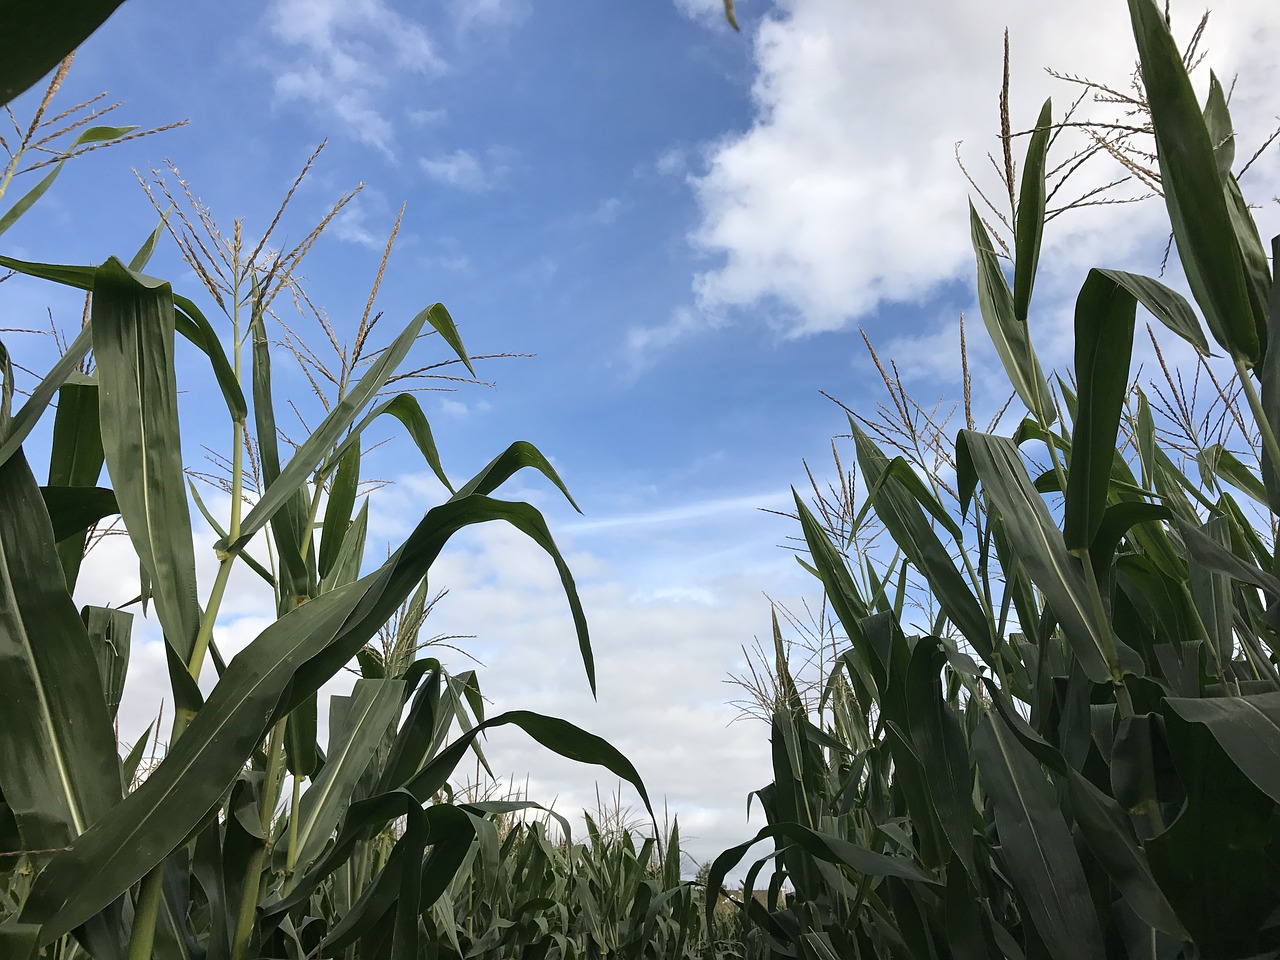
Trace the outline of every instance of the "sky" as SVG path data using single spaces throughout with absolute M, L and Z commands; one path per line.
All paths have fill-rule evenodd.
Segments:
M 819 592 L 784 545 L 798 532 L 784 511 L 809 465 L 829 477 L 831 437 L 847 431 L 844 413 L 821 393 L 868 412 L 885 397 L 860 329 L 922 399 L 959 400 L 958 317 L 967 314 L 976 407 L 995 410 L 1008 394 L 978 321 L 966 205 L 971 194 L 955 152 L 993 199 L 1003 30 L 1012 47 L 1011 124 L 1026 131 L 1049 95 L 1057 118 L 1081 88 L 1043 68 L 1127 88 L 1135 57 L 1125 3 L 1109 0 L 1057 4 L 986 0 L 916 0 L 891 6 L 839 0 L 739 0 L 740 34 L 725 25 L 719 0 L 535 4 L 526 0 L 230 0 L 172 5 L 131 0 L 81 49 L 60 100 L 65 106 L 108 89 L 120 123 L 188 125 L 70 163 L 55 188 L 2 242 L 9 256 L 84 263 L 133 252 L 157 220 L 134 176 L 171 163 L 224 228 L 240 216 L 247 236 L 259 237 L 308 155 L 328 140 L 275 235 L 291 246 L 350 188 L 365 185 L 307 256 L 302 281 L 344 339 L 352 336 L 402 202 L 405 214 L 377 301 L 383 344 L 428 303 L 444 302 L 472 354 L 532 354 L 480 363 L 482 384 L 420 395 L 451 478 L 465 480 L 514 439 L 532 441 L 550 458 L 583 510 L 579 516 L 538 476 L 520 474 L 503 492 L 541 508 L 580 585 L 597 661 L 599 698 L 591 699 L 553 565 L 517 532 L 493 526 L 460 534 L 432 570 L 430 584 L 449 590 L 426 625 L 475 657 L 491 713 L 520 707 L 559 715 L 607 738 L 636 764 L 657 804 L 680 818 L 688 872 L 763 825 L 747 818 L 747 794 L 770 781 L 768 727 L 739 715 L 728 676 L 746 669 L 742 648 L 769 637 L 771 599 L 798 611 Z M 1071 303 L 1091 265 L 1158 273 L 1167 232 L 1160 201 L 1070 211 L 1048 227 L 1030 329 L 1045 364 L 1069 364 Z M 1278 124 L 1280 17 L 1270 0 L 1236 0 L 1213 13 L 1203 43 L 1222 78 L 1239 77 L 1231 101 L 1242 157 L 1251 154 Z M 445 493 L 402 436 L 385 427 L 364 474 L 391 482 L 371 495 L 370 570 Z M 485 747 L 493 767 L 562 812 L 596 805 L 597 771 L 560 760 L 504 728 Z M 126 743 L 147 727 L 164 695 L 164 663 L 155 623 L 139 622 L 120 728 Z M 206 370 L 182 355 L 184 455 L 190 465 L 231 443 Z M 4 327 L 79 323 L 80 302 L 51 288 L 14 279 L 0 288 Z M 117 538 L 95 548 L 76 596 L 79 602 L 119 602 L 137 591 L 127 545 Z M 271 599 L 251 575 L 236 578 L 217 627 L 221 646 L 234 652 L 270 622 Z M 1280 230 L 1280 166 L 1269 152 L 1242 181 L 1268 237 Z M 167 245 L 148 268 L 199 300 L 199 281 Z M 314 413 L 303 374 L 282 359 L 276 361 L 277 408 L 287 396 Z M 49 338 L 4 334 L 15 357 L 37 371 L 51 363 Z M 1181 0 L 1173 5 L 1175 35 L 1185 41 L 1204 10 Z M 214 578 L 213 536 L 202 530 L 197 541 L 202 592 Z M 1104 159 L 1081 171 L 1081 188 L 1115 178 Z M 445 358 L 432 338 L 414 351 L 424 364 Z M 452 670 L 476 665 L 455 649 L 439 649 Z

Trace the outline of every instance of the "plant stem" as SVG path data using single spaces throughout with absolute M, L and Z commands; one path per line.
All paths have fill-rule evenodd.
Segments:
M 295 774 L 292 784 L 292 792 L 289 817 L 289 831 L 286 870 L 286 878 L 292 878 L 296 865 L 298 830 L 298 812 L 300 797 L 300 783 L 301 777 Z
M 128 956 L 129 960 L 151 960 L 152 956 L 160 901 L 163 890 L 164 865 L 161 863 L 151 870 L 143 879 L 135 911 Z
M 220 607 L 237 553 L 230 551 L 222 555 L 220 563 L 196 639 L 189 665 L 189 673 L 198 682 L 204 658 L 212 635 L 215 620 Z M 235 535 L 234 527 L 228 538 L 229 544 Z
M 264 838 L 261 845 L 252 854 L 247 865 L 232 944 L 231 960 L 246 960 L 248 947 L 253 930 L 256 908 L 258 904 L 262 873 L 269 844 L 271 823 L 276 801 L 276 781 L 278 777 L 282 752 L 285 720 L 281 720 L 272 728 L 267 749 L 267 767 L 260 807 L 260 822 Z

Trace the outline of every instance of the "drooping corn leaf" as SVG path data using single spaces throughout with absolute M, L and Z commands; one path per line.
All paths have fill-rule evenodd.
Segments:
M 385 566 L 355 583 L 321 595 L 278 619 L 229 664 L 208 700 L 150 777 L 69 851 L 56 857 L 36 880 L 22 917 L 44 923 L 44 936 L 52 940 L 94 915 L 185 841 L 223 795 L 269 727 L 309 697 L 357 653 L 420 582 L 453 533 L 471 524 L 504 519 L 531 537 L 550 554 L 559 571 L 578 632 L 580 650 L 591 651 L 585 620 L 572 578 L 539 513 L 530 506 L 473 496 L 434 507 Z M 548 745 L 562 753 L 577 744 L 591 756 L 608 746 L 553 728 L 547 733 Z M 532 721 L 520 724 L 532 733 L 546 725 Z M 116 855 L 124 846 L 134 852 L 127 859 Z M 482 728 L 478 727 L 459 740 L 466 743 Z
M 191 524 L 183 470 L 174 361 L 174 308 L 169 284 L 144 280 L 113 257 L 95 271 L 91 319 L 105 459 L 125 527 L 149 579 L 157 616 L 168 640 L 183 659 L 190 662 L 200 622 Z
M 80 612 L 99 669 L 105 702 L 111 719 L 115 719 L 123 691 L 129 662 L 133 621 L 133 614 L 124 610 L 95 606 L 87 606 Z

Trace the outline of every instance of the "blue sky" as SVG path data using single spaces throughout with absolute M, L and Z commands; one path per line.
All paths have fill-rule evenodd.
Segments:
M 1133 61 L 1123 2 L 1103 0 L 1064 5 L 924 0 L 882 8 L 839 0 L 742 0 L 740 35 L 724 26 L 717 0 L 593 3 L 282 0 L 172 5 L 130 0 L 82 50 L 60 99 L 66 105 L 105 89 L 124 102 L 116 122 L 190 125 L 73 163 L 34 214 L 3 238 L 6 254 L 86 263 L 133 250 L 156 221 L 132 174 L 172 161 L 226 229 L 236 216 L 255 237 L 316 144 L 329 142 L 282 224 L 281 242 L 297 241 L 345 190 L 365 184 L 310 255 L 302 272 L 309 295 L 350 335 L 401 203 L 408 205 L 378 302 L 384 338 L 437 299 L 450 309 L 471 352 L 537 354 L 483 364 L 480 376 L 497 384 L 423 396 L 448 471 L 464 479 L 515 438 L 533 441 L 552 459 L 585 512 L 579 517 L 532 479 L 512 488 L 544 509 L 581 582 L 600 667 L 600 700 L 590 701 L 551 566 L 506 530 L 477 531 L 459 539 L 432 577 L 451 592 L 434 617 L 436 632 L 469 635 L 493 709 L 525 707 L 563 715 L 608 737 L 634 759 L 654 795 L 679 813 L 698 860 L 746 837 L 745 794 L 769 780 L 767 727 L 735 722 L 725 675 L 742 667 L 741 646 L 769 633 L 769 596 L 796 607 L 815 590 L 780 544 L 795 531 L 764 509 L 785 507 L 790 485 L 804 483 L 803 458 L 824 469 L 844 416 L 819 391 L 868 410 L 883 394 L 856 330 L 861 326 L 922 399 L 959 396 L 957 316 L 968 312 L 979 408 L 1003 403 L 997 364 L 983 344 L 970 281 L 965 182 L 953 159 L 957 140 L 980 182 L 993 186 L 983 154 L 994 147 L 1002 28 L 1012 30 L 1014 127 L 1030 127 L 1045 95 L 1065 104 L 1075 89 L 1044 74 L 1043 65 L 1124 85 Z M 1089 265 L 1156 271 L 1163 249 L 1159 202 L 1066 215 L 1049 228 L 1032 332 L 1050 365 L 1068 358 L 1070 302 Z M 1242 75 L 1232 104 L 1245 153 L 1274 127 L 1279 20 L 1267 0 L 1239 0 L 1212 19 L 1206 42 L 1220 73 Z M 398 438 L 372 455 L 367 474 L 395 481 L 374 495 L 371 564 L 441 493 Z M 496 767 L 529 779 L 532 796 L 569 810 L 594 803 L 593 773 L 545 756 L 505 733 L 488 748 Z M 164 667 L 158 644 L 139 643 L 121 733 L 134 737 L 154 714 Z M 43 323 L 46 304 L 65 328 L 78 322 L 79 302 L 16 280 L 4 285 L 5 327 Z M 202 442 L 225 449 L 230 431 L 199 401 L 213 385 L 193 365 L 183 448 L 196 463 Z M 243 580 L 219 627 L 228 647 L 247 642 L 265 622 L 271 600 Z M 82 601 L 130 596 L 123 542 L 107 543 L 87 572 Z M 190 295 L 200 288 L 169 246 L 150 267 Z M 1274 159 L 1251 171 L 1245 192 L 1264 201 L 1280 191 Z M 47 343 L 9 336 L 11 349 L 34 368 L 48 363 Z M 277 392 L 305 399 L 306 380 L 277 360 Z M 1174 28 L 1185 38 L 1202 10 L 1178 3 Z M 427 363 L 441 356 L 431 340 L 416 353 Z M 1277 232 L 1273 203 L 1259 217 Z

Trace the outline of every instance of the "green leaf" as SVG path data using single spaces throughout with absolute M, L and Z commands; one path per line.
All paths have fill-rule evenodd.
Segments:
M 1120 420 L 1128 384 L 1137 303 L 1130 292 L 1101 271 L 1091 270 L 1078 296 L 1075 309 L 1075 360 L 1079 391 L 1078 411 L 1074 421 L 1063 525 L 1063 540 L 1068 550 L 1080 554 L 1089 549 L 1100 527 L 1106 506 Z
M 320 591 L 324 592 L 353 581 L 358 578 L 364 555 L 368 527 L 369 501 L 366 497 L 355 519 L 350 524 L 332 568 L 320 586 Z
M 304 870 L 320 856 L 351 801 L 355 785 L 373 760 L 376 749 L 399 714 L 403 699 L 404 682 L 399 680 L 361 680 L 357 681 L 350 697 L 343 697 L 347 718 L 344 728 L 346 736 L 331 748 L 320 774 L 302 796 L 298 810 L 296 861 L 300 870 Z M 331 716 L 331 727 L 336 725 Z
M 1235 716 L 1222 725 L 1221 718 L 1207 711 L 1197 714 L 1199 723 L 1181 719 L 1185 701 L 1178 700 L 1179 707 L 1166 706 L 1164 713 L 1170 751 L 1187 797 L 1174 823 L 1144 844 L 1152 871 L 1203 957 L 1250 957 L 1266 952 L 1262 941 L 1264 920 L 1280 907 L 1280 871 L 1269 853 L 1280 839 L 1275 817 L 1276 801 L 1258 789 L 1216 737 L 1225 727 L 1235 727 L 1228 739 L 1241 732 Z M 1207 705 L 1218 700 L 1196 700 Z
M 714 911 L 726 874 L 734 868 L 753 845 L 767 839 L 776 838 L 787 838 L 815 859 L 848 868 L 856 875 L 875 877 L 896 877 L 934 886 L 938 882 L 905 857 L 887 856 L 829 834 L 813 830 L 796 823 L 783 822 L 770 825 L 760 830 L 753 839 L 728 849 L 717 856 L 710 867 L 707 878 L 706 915 L 709 926 L 714 923 Z
M 313 777 L 319 764 L 319 755 L 317 750 L 318 696 L 314 694 L 293 709 L 286 719 L 285 736 L 286 770 L 296 778 Z
M 1035 491 L 1016 447 L 1008 439 L 966 430 L 960 432 L 957 442 L 957 474 L 969 474 L 981 479 L 985 493 L 994 504 L 1009 532 L 1009 538 L 1031 579 L 1044 594 L 1084 670 L 1095 683 L 1108 682 L 1113 672 L 1092 612 L 1087 586 L 1076 559 L 1069 552 L 1040 495 Z M 1137 653 L 1117 642 L 1116 650 L 1129 669 L 1142 669 Z
M 475 494 L 487 495 L 495 490 L 520 469 L 530 468 L 538 471 L 555 485 L 577 512 L 581 511 L 561 479 L 550 463 L 536 447 L 526 441 L 515 441 L 454 494 L 455 499 Z
M 39 926 L 32 924 L 27 924 L 10 920 L 0 924 L 0 955 L 13 960 L 36 960 L 38 949 Z
M 59 7 L 57 16 L 50 16 L 48 7 L 37 0 L 4 0 L 0 5 L 0 21 L 6 25 L 0 37 L 0 104 L 6 104 L 33 85 L 83 42 L 114 12 L 123 0 L 70 0 Z
M 203 707 L 146 780 L 108 815 L 100 819 L 70 850 L 55 857 L 36 880 L 22 916 L 43 923 L 42 942 L 51 942 L 97 913 L 159 863 L 190 836 L 238 777 L 245 761 L 261 741 L 273 719 L 272 715 L 302 656 L 333 641 L 362 596 L 361 584 L 355 584 L 311 601 L 276 621 L 232 661 Z M 123 842 L 133 853 L 127 858 L 117 856 Z
M 39 488 L 53 527 L 55 541 L 59 543 L 84 532 L 102 519 L 120 513 L 113 489 L 92 486 L 47 486 Z
M 96 606 L 85 606 L 81 614 L 97 663 L 108 713 L 114 720 L 122 696 L 129 661 L 133 620 L 133 614 L 123 610 Z
M 1214 444 L 1197 452 L 1197 459 L 1204 468 L 1242 492 L 1264 507 L 1268 506 L 1267 491 L 1262 481 L 1253 473 L 1233 454 L 1221 444 Z
M 329 496 L 325 509 L 318 561 L 318 573 L 322 579 L 327 577 L 337 559 L 351 523 L 351 517 L 359 482 L 360 460 L 360 449 L 358 441 L 340 458 L 337 470 L 329 487 Z
M 66 162 L 65 158 L 53 164 L 52 169 L 5 212 L 0 218 L 0 236 L 5 232 L 45 194 L 57 178 Z M 136 126 L 114 127 L 96 126 L 84 130 L 64 151 L 69 154 L 77 148 L 86 144 L 103 143 L 120 138 L 137 129 Z
M 979 306 L 987 329 L 1007 374 L 1023 404 L 1047 426 L 1056 420 L 1056 410 L 1041 368 L 1032 348 L 1027 324 L 1016 318 L 1012 294 L 987 231 L 971 202 L 970 213 L 972 241 L 977 260 Z
M 1140 57 L 1143 82 L 1154 132 L 1163 189 L 1177 247 L 1189 284 L 1215 338 L 1231 356 L 1253 365 L 1262 358 L 1262 346 L 1246 286 L 1242 257 L 1215 160 L 1213 144 L 1180 53 L 1157 4 L 1151 0 L 1128 0 L 1133 30 Z
M 528 505 L 473 496 L 432 508 L 385 566 L 355 583 L 321 595 L 282 616 L 230 662 L 208 700 L 147 781 L 39 875 L 24 908 L 23 918 L 42 922 L 48 943 L 96 914 L 188 839 L 238 776 L 245 762 L 275 722 L 313 694 L 363 647 L 420 582 L 453 533 L 475 523 L 504 519 L 533 539 L 551 556 L 561 575 L 594 691 L 594 679 L 585 620 L 572 578 L 539 513 Z M 576 745 L 587 755 L 604 757 L 610 770 L 638 784 L 634 769 L 605 743 L 570 726 L 567 732 L 553 726 L 548 734 L 555 743 L 563 733 L 567 747 L 548 745 L 562 753 Z M 523 715 L 505 714 L 500 723 L 519 722 Z M 466 743 L 494 720 L 459 739 Z M 119 849 L 131 849 L 131 857 L 119 857 Z
M 54 424 L 50 456 L 49 487 L 92 487 L 97 484 L 105 461 L 100 429 L 98 392 L 96 383 L 87 379 L 79 382 L 74 378 L 61 386 Z M 55 517 L 55 539 L 60 540 L 70 537 L 67 543 L 59 543 L 58 550 L 69 592 L 73 592 L 84 553 L 86 537 L 80 528 L 60 537 Z M 116 513 L 113 496 L 111 513 Z
M 287 496 L 278 514 L 270 519 L 271 532 L 279 559 L 277 600 L 279 613 L 283 614 L 312 596 L 311 558 L 310 545 L 304 554 L 303 542 L 310 544 L 309 529 L 310 505 L 304 481 Z M 271 488 L 279 479 L 281 472 L 272 388 L 270 347 L 261 313 L 256 304 L 250 322 L 253 361 L 252 378 L 255 421 L 263 488 Z
M 805 541 L 813 561 L 813 567 L 824 586 L 828 599 L 842 626 L 854 652 L 881 692 L 887 688 L 886 667 L 873 652 L 862 626 L 862 621 L 869 616 L 870 612 L 841 556 L 797 492 L 792 487 L 792 492 Z
M 1102 936 L 1084 872 L 1055 796 L 1038 763 L 1026 752 L 1002 720 L 988 713 L 979 728 L 974 743 L 980 777 L 993 807 L 1000 842 L 999 857 L 1049 954 L 1057 960 L 1080 960 L 1105 957 Z
M 475 373 L 454 322 L 443 304 L 437 303 L 425 310 L 426 319 L 445 341 L 464 364 L 474 378 Z
M 244 421 L 247 407 L 236 376 L 212 327 L 192 301 L 174 293 L 172 298 L 176 308 L 174 322 L 176 331 L 208 356 L 233 420 Z M 23 261 L 0 255 L 0 265 L 23 274 L 92 292 L 98 268 L 87 266 L 46 264 Z M 160 285 L 160 281 L 137 274 L 141 282 Z M 85 347 L 75 358 L 76 363 L 88 348 L 87 341 Z M 68 352 L 73 352 L 79 342 L 78 338 Z M 140 251 L 135 260 L 145 251 Z
M 1097 271 L 1126 290 L 1156 318 L 1169 329 L 1194 347 L 1199 354 L 1207 357 L 1211 352 L 1198 319 L 1192 307 L 1180 294 L 1156 280 L 1144 276 L 1111 269 L 1102 269 Z
M 103 817 L 120 798 L 119 768 L 114 736 L 93 651 L 85 627 L 67 593 L 54 545 L 52 528 L 33 477 L 21 452 L 0 466 L 0 676 L 4 676 L 4 696 L 0 697 L 0 780 L 5 800 L 17 819 L 24 845 L 31 850 L 63 847 Z
M 71 377 L 92 344 L 92 332 L 90 326 L 85 326 L 50 371 L 37 386 L 17 413 L 5 424 L 0 422 L 0 465 L 4 464 L 17 452 L 63 384 Z M 0 266 L 5 258 L 0 257 Z
M 1280 804 L 1280 692 L 1243 696 L 1199 699 L 1169 698 L 1164 703 L 1187 722 L 1204 724 L 1210 733 L 1243 774 L 1259 789 Z
M 957 859 L 972 878 L 977 876 L 974 859 L 972 781 L 968 748 L 956 714 L 943 698 L 940 672 L 948 656 L 933 638 L 920 638 L 912 652 L 903 687 L 911 741 L 925 773 L 927 788 L 943 831 Z
M 167 639 L 184 660 L 190 662 L 200 621 L 191 526 L 182 459 L 173 350 L 174 310 L 169 284 L 142 280 L 113 257 L 96 270 L 91 315 L 105 459 L 123 520 L 134 547 L 149 576 L 157 614 Z
M 1184 940 L 1189 937 L 1151 872 L 1145 851 L 1134 837 L 1129 818 L 1116 801 L 1104 793 L 1074 769 L 1064 768 L 1067 790 L 1072 812 L 1092 854 L 1097 858 L 1136 915 L 1156 929 Z
M 244 422 L 247 417 L 247 405 L 237 376 L 213 327 L 194 303 L 184 296 L 174 294 L 173 299 L 175 306 L 175 327 L 177 332 L 202 351 L 209 359 L 232 420 L 236 422 Z
M 1027 319 L 1034 281 L 1037 270 L 1044 224 L 1046 199 L 1045 178 L 1045 160 L 1052 127 L 1052 99 L 1046 99 L 1029 143 L 1024 167 L 1016 219 L 1014 292 L 1014 315 L 1016 320 L 1025 323 Z
M 855 440 L 858 462 L 865 478 L 876 514 L 910 562 L 923 574 L 945 613 L 984 660 L 992 664 L 994 657 L 992 637 L 993 628 L 980 604 L 926 517 L 921 495 L 934 502 L 928 513 L 935 515 L 943 509 L 920 483 L 902 482 L 902 467 L 894 479 L 881 483 L 888 468 L 887 458 L 851 418 L 850 428 Z M 952 520 L 946 527 L 956 538 L 957 547 L 964 549 L 963 538 L 957 525 Z
M 151 258 L 165 229 L 171 207 L 162 214 L 157 225 L 144 241 L 128 264 L 130 270 L 141 272 L 145 269 Z
M 260 498 L 243 521 L 238 539 L 228 549 L 239 550 L 266 524 L 289 498 L 293 497 L 325 459 L 365 406 L 385 384 L 413 345 L 430 311 L 424 311 L 411 321 L 396 339 L 378 357 L 365 374 L 333 408 L 307 440 L 300 445 L 276 479 L 267 485 Z
M 1274 435 L 1280 437 L 1280 349 L 1267 351 L 1261 371 L 1261 399 L 1267 423 Z M 1273 513 L 1280 513 L 1280 465 L 1272 464 L 1264 449 L 1261 459 L 1263 479 L 1269 495 L 1268 502 Z M 1268 308 L 1268 344 L 1280 344 L 1280 271 L 1277 271 L 1271 287 Z M 1272 262 L 1280 262 L 1280 235 L 1272 239 Z

